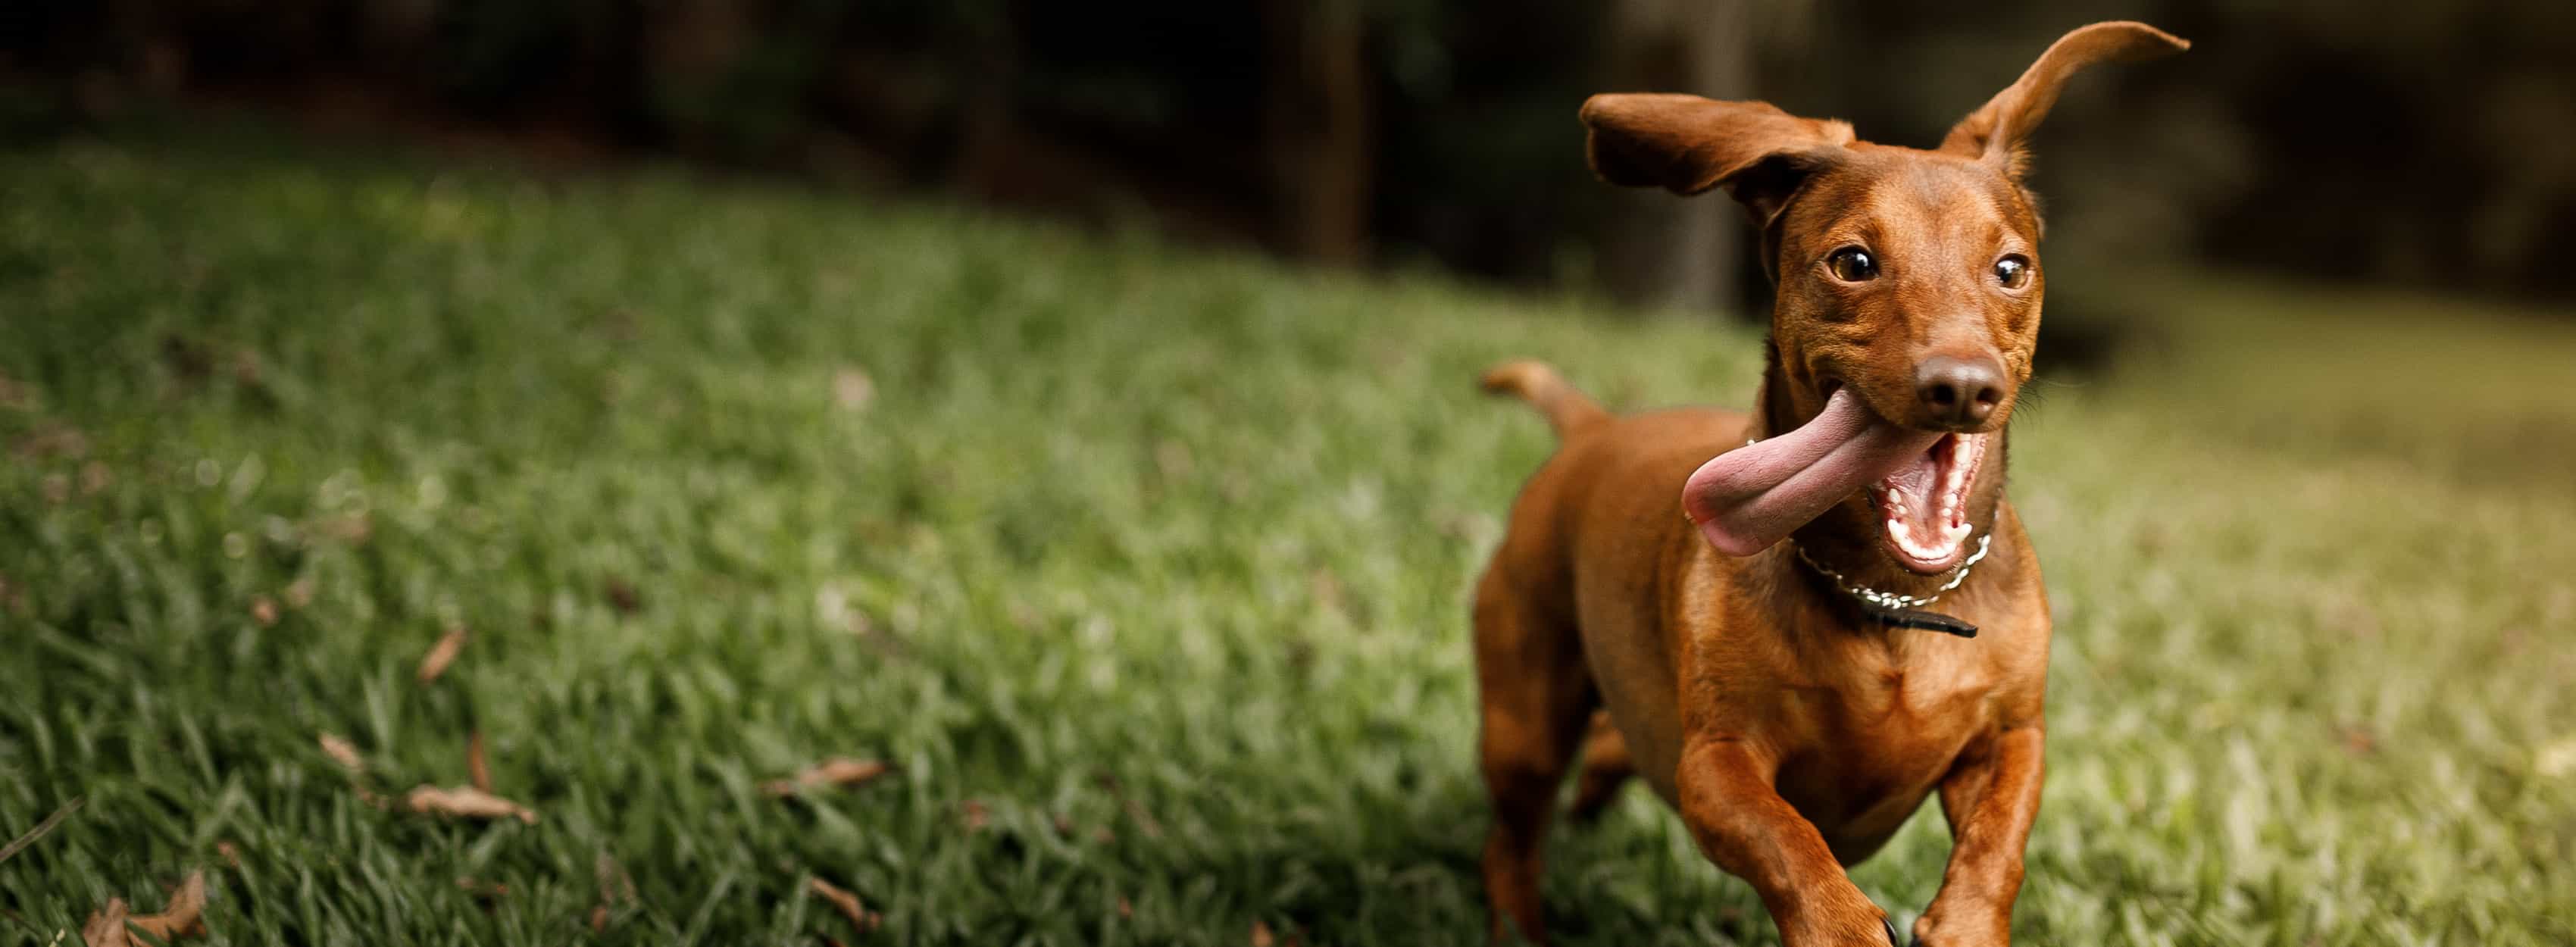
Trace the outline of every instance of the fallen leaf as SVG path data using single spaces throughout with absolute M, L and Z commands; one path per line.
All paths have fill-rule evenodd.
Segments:
M 634 904 L 640 900 L 632 879 L 608 852 L 602 850 L 595 860 L 595 873 L 599 885 L 601 902 L 609 904 L 621 903 Z
M 1252 925 L 1249 939 L 1251 947 L 1274 947 L 1274 937 L 1271 930 L 1265 922 L 1256 919 Z
M 1127 898 L 1122 896 L 1117 900 L 1117 911 L 1122 918 L 1133 919 L 1133 909 L 1131 901 Z
M 494 901 L 509 894 L 510 889 L 507 884 L 482 882 L 472 877 L 458 877 L 457 882 L 459 887 L 478 899 L 487 902 Z
M 240 868 L 240 848 L 234 843 L 226 839 L 217 843 L 216 848 L 217 854 L 225 860 L 227 867 Z
M 833 382 L 834 400 L 841 409 L 856 411 L 865 409 L 873 400 L 874 390 L 872 381 L 868 374 L 856 367 L 845 367 L 836 372 Z
M 467 751 L 467 768 L 471 785 L 477 790 L 487 793 L 492 792 L 492 783 L 486 762 L 484 740 L 482 732 L 477 730 L 470 733 Z
M 201 341 L 170 333 L 162 341 L 161 352 L 164 363 L 173 374 L 190 383 L 200 382 L 212 372 L 215 356 L 210 347 Z
M 772 797 L 785 798 L 813 788 L 858 786 L 874 780 L 890 772 L 891 767 L 881 761 L 834 757 L 812 766 L 787 779 L 775 780 L 764 784 L 763 791 Z
M 474 819 L 515 818 L 527 824 L 538 822 L 538 814 L 517 803 L 469 786 L 445 788 L 422 784 L 411 791 L 405 799 L 409 808 L 416 813 Z
M 193 871 L 170 896 L 165 911 L 152 915 L 133 915 L 123 898 L 111 898 L 105 907 L 90 915 L 82 930 L 82 937 L 89 947 L 123 947 L 137 942 L 130 935 L 138 932 L 147 936 L 149 943 L 167 943 L 185 937 L 199 937 L 206 933 L 202 918 L 206 895 L 203 871 Z
M 125 923 L 128 916 L 128 907 L 122 898 L 112 897 L 101 909 L 89 915 L 82 928 L 81 935 L 86 947 L 127 947 L 132 943 Z
M 620 614 L 630 616 L 639 612 L 642 607 L 640 593 L 634 586 L 620 579 L 610 579 L 603 590 L 612 607 Z
M 13 445 L 13 451 L 21 457 L 36 459 L 52 457 L 81 457 L 87 454 L 89 447 L 88 437 L 76 428 L 57 422 L 43 422 L 19 437 Z
M 2357 756 L 2366 756 L 2375 753 L 2378 747 L 2376 736 L 2368 727 L 2360 724 L 2346 724 L 2339 729 L 2344 747 L 2348 753 Z
M 286 586 L 282 594 L 288 608 L 301 609 L 310 604 L 315 596 L 316 584 L 310 576 L 297 579 Z
M 114 481 L 114 471 L 102 462 L 93 460 L 84 464 L 80 469 L 79 482 L 80 494 L 85 497 L 93 496 L 107 489 Z
M 979 832 L 984 830 L 990 825 L 990 811 L 988 806 L 980 800 L 968 800 L 961 805 L 961 816 L 965 829 L 970 832 Z
M 417 675 L 418 681 L 423 684 L 432 683 L 442 675 L 458 656 L 468 637 L 468 631 L 463 625 L 451 626 L 424 656 L 420 663 Z
M 318 741 L 323 752 L 355 777 L 363 775 L 363 761 L 355 746 L 343 738 L 331 733 L 319 734 Z
M 251 615 L 256 624 L 262 627 L 274 626 L 279 617 L 278 605 L 266 596 L 258 596 L 253 599 L 250 608 Z
M 592 932 L 604 931 L 612 917 L 612 905 L 633 905 L 639 901 L 632 879 L 607 851 L 603 850 L 596 856 L 594 868 L 599 890 L 598 901 L 588 917 Z
M 855 894 L 835 886 L 819 877 L 809 879 L 809 887 L 811 891 L 831 904 L 863 934 L 873 933 L 881 924 L 882 918 L 878 913 L 866 909 Z
M 1163 827 L 1142 805 L 1124 792 L 1122 783 L 1113 773 L 1101 772 L 1096 775 L 1095 782 L 1119 801 L 1123 810 L 1148 838 L 1160 838 L 1163 834 Z

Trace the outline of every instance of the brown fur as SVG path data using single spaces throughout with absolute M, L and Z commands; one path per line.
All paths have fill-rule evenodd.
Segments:
M 2003 431 L 2031 364 L 2040 314 L 2039 221 L 2018 180 L 2022 142 L 2078 66 L 2182 49 L 2186 43 L 2137 23 L 2106 23 L 2071 32 L 1932 152 L 1855 141 L 1843 123 L 1797 118 L 1768 105 L 1669 95 L 1597 95 L 1583 108 L 1595 170 L 1611 183 L 1695 193 L 1722 186 L 1751 212 L 1778 287 L 1767 368 L 1754 413 L 1693 409 L 1613 417 L 1537 362 L 1506 363 L 1487 375 L 1486 387 L 1524 397 L 1547 415 L 1563 445 L 1528 481 L 1474 599 L 1475 648 L 1482 709 L 1481 759 L 1496 815 L 1483 862 L 1495 936 L 1546 937 L 1539 894 L 1540 850 L 1562 777 L 1579 748 L 1586 768 L 1576 813 L 1596 812 L 1631 771 L 1675 807 L 1710 861 L 1754 885 L 1790 947 L 1885 944 L 1881 912 L 1843 873 L 1874 852 L 1937 790 L 1956 841 L 1939 893 L 1913 930 L 1922 945 L 2006 945 L 2025 843 L 2039 801 L 2049 616 L 2036 558 L 2004 491 Z M 1881 417 L 1914 427 L 1998 434 L 1971 492 L 1970 521 L 1993 541 L 1989 556 L 1937 608 L 1983 629 L 1973 640 L 1875 624 L 1798 560 L 1792 543 L 1866 586 L 1906 593 L 1930 592 L 1944 577 L 1912 574 L 1880 550 L 1878 517 L 1855 495 L 1768 550 L 1739 559 L 1714 551 L 1677 510 L 1682 481 L 1709 457 L 1814 418 L 1832 384 L 1846 385 Z M 1917 396 L 1919 367 L 1934 359 L 1982 360 L 2000 370 L 2002 400 L 1980 421 L 1934 416 Z M 1823 261 L 1845 246 L 1863 246 L 1881 262 L 1877 279 L 1845 283 Z M 1993 278 L 1994 261 L 2009 253 L 2030 258 L 2028 283 L 2008 288 Z

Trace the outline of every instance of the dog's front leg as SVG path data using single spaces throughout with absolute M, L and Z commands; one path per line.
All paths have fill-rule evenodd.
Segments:
M 1939 788 L 1943 807 L 1955 839 L 1940 891 L 1913 929 L 1920 947 L 2002 947 L 2009 943 L 2012 908 L 2022 880 L 2024 848 L 2039 805 L 2043 771 L 2043 727 L 2036 721 L 2000 732 L 1980 751 L 1960 760 Z
M 1878 947 L 1887 943 L 1884 913 L 1851 882 L 1817 829 L 1772 787 L 1777 764 L 1739 739 L 1696 738 L 1685 749 L 1676 774 L 1680 813 L 1703 854 L 1721 868 L 1749 882 L 1759 893 L 1788 947 Z

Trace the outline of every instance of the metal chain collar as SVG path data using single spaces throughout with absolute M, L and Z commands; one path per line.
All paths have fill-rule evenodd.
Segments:
M 1963 583 L 1974 566 L 1987 555 L 1993 533 L 1980 537 L 1978 549 L 1956 568 L 1951 579 L 1930 594 L 1917 596 L 1882 591 L 1853 583 L 1840 573 L 1818 562 L 1792 540 L 1791 544 L 1802 562 L 1835 583 L 1841 591 L 1867 604 L 1883 609 L 1898 610 L 1922 608 L 1935 603 L 1947 592 L 1953 590 Z

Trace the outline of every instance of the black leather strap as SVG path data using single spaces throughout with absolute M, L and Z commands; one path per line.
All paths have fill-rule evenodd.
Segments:
M 1882 623 L 1898 627 L 1937 631 L 1965 638 L 1974 638 L 1978 633 L 1978 626 L 1960 619 L 1923 609 L 1891 609 L 1862 602 L 1858 604 L 1863 614 Z

